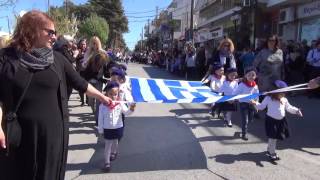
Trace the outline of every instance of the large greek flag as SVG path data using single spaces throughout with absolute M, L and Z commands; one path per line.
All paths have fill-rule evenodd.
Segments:
M 131 77 L 130 79 L 132 91 L 132 95 L 135 102 L 163 103 L 208 103 L 221 102 L 238 99 L 252 99 L 257 98 L 260 94 L 249 94 L 230 96 L 222 96 L 216 93 L 211 91 L 209 87 L 205 86 L 199 81 L 185 81 L 173 80 L 157 79 L 139 78 L 135 78 Z

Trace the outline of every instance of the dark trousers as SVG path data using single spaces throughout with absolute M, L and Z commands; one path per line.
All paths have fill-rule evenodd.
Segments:
M 190 81 L 195 80 L 195 77 L 197 72 L 195 70 L 197 69 L 194 67 L 187 67 L 187 80 L 192 80 Z
M 311 67 L 310 72 L 310 78 L 312 79 L 320 76 L 320 67 Z M 316 89 L 310 90 L 309 97 L 311 96 L 314 97 L 320 97 L 320 92 L 319 90 L 320 88 L 318 88 Z
M 242 122 L 242 135 L 246 135 L 248 131 L 248 126 L 249 122 L 252 122 L 254 117 L 255 110 L 253 106 L 254 105 L 252 105 L 248 103 L 240 103 L 240 110 Z

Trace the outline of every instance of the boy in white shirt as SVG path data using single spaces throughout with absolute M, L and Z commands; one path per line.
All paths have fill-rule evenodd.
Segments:
M 209 77 L 202 82 L 205 84 L 209 82 L 211 90 L 216 93 L 220 93 L 220 89 L 226 79 L 226 78 L 224 75 L 224 70 L 223 66 L 219 63 L 217 63 L 213 65 L 213 67 L 211 75 L 207 76 Z M 213 103 L 211 106 L 211 113 L 213 117 L 214 118 L 219 117 L 220 113 L 220 103 Z
M 117 102 L 106 106 L 102 104 L 99 107 L 98 128 L 99 134 L 104 134 L 105 144 L 105 163 L 102 169 L 106 172 L 109 172 L 111 168 L 110 160 L 115 160 L 118 150 L 118 141 L 123 135 L 123 122 L 121 116 L 122 112 L 123 114 L 128 115 L 132 113 L 135 109 L 135 105 L 133 103 L 129 108 L 123 103 L 119 103 Z M 114 101 L 119 101 L 119 84 L 111 80 L 106 86 L 104 90 L 106 93 L 106 95 Z
M 237 88 L 238 87 L 239 79 L 235 79 L 237 78 L 237 69 L 233 68 L 228 68 L 226 71 L 226 79 L 221 87 L 219 91 L 225 96 L 229 96 L 234 94 L 234 92 Z M 236 111 L 237 109 L 237 104 L 233 101 L 229 101 L 221 103 L 221 110 L 223 111 L 224 117 L 225 125 L 229 127 L 232 127 L 232 120 L 231 122 L 232 116 L 232 112 Z
M 255 81 L 257 76 L 256 75 L 256 70 L 252 67 L 250 67 L 245 70 L 245 75 L 242 82 L 241 82 L 237 88 L 234 93 L 234 95 L 247 94 L 258 94 L 259 92 L 258 86 Z M 247 131 L 248 133 L 248 124 L 253 121 L 255 111 L 256 111 L 253 105 L 251 103 L 250 105 L 250 100 L 243 98 L 244 99 L 239 99 L 240 105 L 240 110 L 242 122 L 242 134 L 241 138 L 246 141 L 248 140 Z
M 279 156 L 275 153 L 276 147 L 276 140 L 283 140 L 289 137 L 289 133 L 288 124 L 285 116 L 286 111 L 292 114 L 296 114 L 302 117 L 302 112 L 297 108 L 291 105 L 290 104 L 285 96 L 285 93 L 274 93 L 265 97 L 261 104 L 257 101 L 252 101 L 252 102 L 258 110 L 263 110 L 267 107 L 267 112 L 266 116 L 265 127 L 266 133 L 268 137 L 268 141 L 267 156 L 269 156 L 272 161 L 279 160 Z M 282 81 L 278 80 L 274 83 L 276 88 L 282 88 L 287 87 L 287 84 Z

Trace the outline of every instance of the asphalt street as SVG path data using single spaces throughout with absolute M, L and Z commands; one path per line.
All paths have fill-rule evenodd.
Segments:
M 291 138 L 278 143 L 278 154 L 282 159 L 276 163 L 271 163 L 265 155 L 267 140 L 264 129 L 264 119 L 255 119 L 249 126 L 249 141 L 240 140 L 240 117 L 238 112 L 233 115 L 233 128 L 225 127 L 223 121 L 218 119 L 212 119 L 208 113 L 209 106 L 201 104 L 153 104 L 141 103 L 137 105 L 136 110 L 132 115 L 126 118 L 124 138 L 120 142 L 118 159 L 112 165 L 111 173 L 104 173 L 100 170 L 104 162 L 103 155 L 104 148 L 103 139 L 98 136 L 91 111 L 88 106 L 81 107 L 78 94 L 74 92 L 69 103 L 70 111 L 70 131 L 69 152 L 66 176 L 67 180 L 73 179 L 82 180 L 99 179 L 120 180 L 187 179 L 209 180 L 218 179 L 300 179 L 311 179 L 316 180 L 320 179 L 320 99 L 310 99 L 302 95 L 288 98 L 292 104 L 302 108 L 304 118 L 288 115 L 288 120 L 291 132 Z M 175 79 L 180 78 L 158 68 L 146 65 L 130 64 L 127 71 L 130 76 Z

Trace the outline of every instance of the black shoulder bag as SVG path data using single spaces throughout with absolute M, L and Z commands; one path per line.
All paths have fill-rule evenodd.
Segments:
M 20 146 L 22 131 L 21 132 L 21 127 L 18 121 L 18 117 L 17 114 L 16 114 L 21 104 L 30 85 L 33 75 L 33 73 L 31 73 L 30 78 L 29 78 L 21 96 L 20 97 L 14 109 L 10 111 L 7 112 L 4 117 L 5 117 L 6 131 L 6 141 L 7 154 L 8 156 L 9 150 L 11 147 L 16 148 Z

